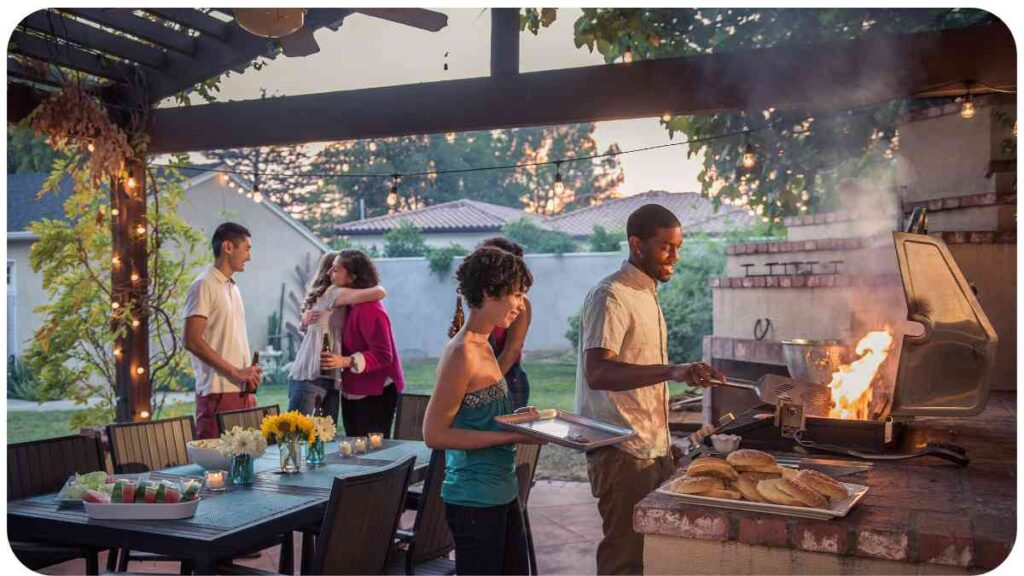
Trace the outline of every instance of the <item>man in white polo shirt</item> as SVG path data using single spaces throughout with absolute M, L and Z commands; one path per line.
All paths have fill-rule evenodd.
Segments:
M 647 204 L 634 211 L 627 220 L 629 258 L 617 272 L 601 280 L 588 294 L 583 305 L 576 390 L 577 409 L 582 415 L 636 430 L 637 436 L 618 445 L 596 449 L 587 453 L 588 475 L 603 523 L 603 538 L 597 549 L 597 574 L 643 574 L 643 537 L 632 530 L 633 507 L 674 472 L 674 464 L 668 426 L 668 380 L 706 387 L 718 373 L 703 363 L 670 365 L 667 353 L 667 331 L 657 294 L 658 283 L 670 280 L 683 239 L 680 222 L 672 212 L 658 204 Z
M 185 323 L 184 347 L 193 355 L 192 362 L 196 380 L 196 438 L 214 438 L 219 436 L 216 415 L 220 412 L 256 406 L 255 395 L 246 391 L 257 388 L 261 375 L 260 367 L 251 365 L 251 354 L 246 331 L 245 312 L 240 292 L 233 278 L 234 273 L 243 271 L 251 256 L 251 234 L 246 228 L 236 223 L 227 222 L 219 225 L 213 236 L 212 247 L 216 262 L 201 273 L 188 289 L 184 311 Z

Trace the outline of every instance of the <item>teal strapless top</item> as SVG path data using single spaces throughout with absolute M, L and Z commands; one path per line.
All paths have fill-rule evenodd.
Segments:
M 443 500 L 451 504 L 475 507 L 489 507 L 507 504 L 518 496 L 518 488 L 515 470 L 515 445 L 501 445 L 475 450 L 446 450 L 446 474 L 441 490 Z M 452 428 L 486 431 L 501 431 L 493 417 L 513 413 L 512 404 L 505 380 L 503 379 L 492 385 L 465 395 L 452 423 Z

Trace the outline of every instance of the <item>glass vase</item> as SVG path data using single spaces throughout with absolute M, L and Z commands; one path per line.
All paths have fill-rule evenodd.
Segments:
M 254 475 L 254 460 L 250 455 L 244 454 L 231 456 L 231 482 L 236 485 L 248 485 L 252 483 Z
M 317 438 L 313 443 L 309 445 L 307 453 L 306 461 L 310 466 L 315 466 L 323 464 L 325 457 L 325 444 L 321 439 Z
M 302 443 L 298 437 L 292 437 L 286 438 L 278 444 L 280 457 L 280 472 L 289 474 L 301 472 L 302 458 Z

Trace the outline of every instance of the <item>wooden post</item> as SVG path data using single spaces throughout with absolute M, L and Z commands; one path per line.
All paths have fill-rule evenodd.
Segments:
M 519 38 L 520 34 L 519 21 L 519 8 L 491 8 L 491 76 L 506 76 L 519 74 Z
M 141 304 L 148 291 L 148 273 L 147 250 L 150 231 L 146 218 L 146 179 L 145 162 L 139 159 L 129 160 L 127 168 L 128 176 L 123 180 L 117 177 L 111 179 L 111 197 L 113 249 L 112 278 L 113 299 L 119 305 L 115 312 L 119 318 L 129 318 L 126 333 L 115 341 L 117 405 L 116 418 L 119 423 L 150 419 L 152 388 L 150 380 L 149 343 L 149 318 Z

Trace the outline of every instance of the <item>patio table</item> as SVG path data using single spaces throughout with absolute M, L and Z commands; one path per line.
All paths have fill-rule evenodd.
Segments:
M 202 500 L 194 517 L 186 519 L 152 521 L 90 519 L 83 508 L 59 508 L 55 500 L 56 492 L 8 502 L 8 532 L 22 537 L 103 548 L 115 547 L 167 555 L 192 561 L 196 574 L 214 574 L 218 561 L 234 558 L 249 551 L 261 543 L 271 543 L 276 536 L 319 522 L 324 515 L 334 478 L 357 476 L 368 473 L 407 455 L 416 456 L 412 481 L 418 481 L 425 473 L 431 450 L 421 441 L 385 440 L 382 448 L 354 458 L 341 458 L 334 442 L 328 444 L 325 464 L 317 467 L 304 466 L 301 473 L 285 475 L 276 472 L 279 457 L 276 446 L 269 446 L 265 456 L 255 461 L 256 474 L 252 485 L 243 487 L 230 486 L 223 493 L 203 491 Z M 157 471 L 153 476 L 201 476 L 203 471 L 199 466 L 190 464 Z

